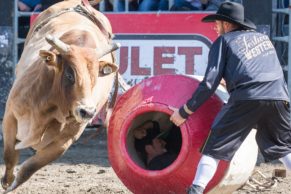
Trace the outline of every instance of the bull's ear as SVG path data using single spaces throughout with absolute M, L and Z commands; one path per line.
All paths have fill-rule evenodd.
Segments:
M 102 77 L 108 75 L 117 71 L 118 70 L 118 66 L 116 64 L 104 61 L 99 61 L 99 76 Z
M 52 66 L 56 66 L 57 68 L 58 64 L 57 58 L 58 60 L 57 54 L 51 51 L 41 50 L 40 49 L 39 55 L 48 65 Z

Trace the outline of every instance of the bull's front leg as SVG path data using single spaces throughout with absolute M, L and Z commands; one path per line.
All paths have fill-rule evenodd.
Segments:
M 35 155 L 26 160 L 21 166 L 18 173 L 11 186 L 7 189 L 5 193 L 8 193 L 14 190 L 23 183 L 27 181 L 35 172 L 49 163 L 55 160 L 65 153 L 64 152 L 71 146 L 71 145 L 75 140 L 79 133 L 82 133 L 83 129 L 79 129 L 77 130 L 71 129 L 71 131 L 67 128 L 66 128 L 61 132 L 60 136 L 56 137 L 54 141 L 44 148 L 40 150 L 37 151 Z
M 11 185 L 14 180 L 14 176 L 13 171 L 14 173 L 14 168 L 17 164 L 19 159 L 19 151 L 15 149 L 16 140 L 17 128 L 17 122 L 15 118 L 12 114 L 11 112 L 7 111 L 4 116 L 3 121 L 3 132 L 4 152 L 5 171 L 4 175 L 1 180 L 1 184 L 4 189 L 6 189 Z

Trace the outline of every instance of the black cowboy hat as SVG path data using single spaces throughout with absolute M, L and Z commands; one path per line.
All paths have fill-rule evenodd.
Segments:
M 250 29 L 256 29 L 256 25 L 252 22 L 244 17 L 244 8 L 241 4 L 233 2 L 226 2 L 222 3 L 216 13 L 217 14 L 212 14 L 207 16 L 202 19 L 202 22 L 213 22 L 216 20 L 220 20 L 225 21 L 236 24 L 245 28 Z

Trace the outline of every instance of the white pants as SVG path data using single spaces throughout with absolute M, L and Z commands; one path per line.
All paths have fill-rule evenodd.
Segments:
M 203 154 L 198 165 L 195 177 L 192 184 L 195 185 L 201 186 L 201 187 L 205 188 L 209 182 L 213 177 L 215 173 L 220 160 L 212 158 L 212 157 L 204 155 Z M 291 171 L 291 153 L 279 159 L 284 165 L 287 170 Z

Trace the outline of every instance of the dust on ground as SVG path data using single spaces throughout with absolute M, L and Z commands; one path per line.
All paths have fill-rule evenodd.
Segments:
M 94 130 L 86 130 L 78 141 L 70 147 L 70 149 L 59 159 L 37 171 L 29 180 L 19 187 L 14 194 L 132 194 L 122 183 L 114 172 L 109 161 L 107 151 L 107 141 L 106 132 L 102 131 L 98 133 Z M 262 194 L 287 194 L 291 193 L 291 174 L 289 173 L 286 178 L 280 178 L 276 187 L 266 190 L 261 191 L 245 186 L 233 194 L 247 194 L 251 193 Z M 255 170 L 260 170 L 266 177 L 271 177 L 272 173 L 275 168 L 284 168 L 279 162 L 269 163 L 264 163 L 259 159 Z M 34 152 L 28 149 L 21 152 L 20 163 L 32 155 Z M 3 156 L 3 143 L 1 140 L 0 153 L 1 151 L 0 170 L 1 177 L 4 171 Z M 19 167 L 17 165 L 16 171 Z

